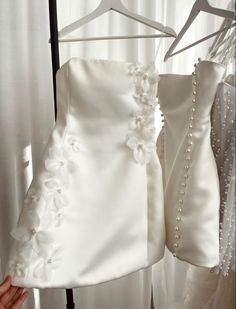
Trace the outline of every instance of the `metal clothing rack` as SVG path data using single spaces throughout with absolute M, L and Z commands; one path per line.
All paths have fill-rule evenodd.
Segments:
M 56 73 L 57 71 L 60 67 L 59 50 L 58 31 L 57 7 L 57 0 L 49 0 L 49 15 L 50 27 L 51 49 L 52 70 L 53 76 L 53 83 L 54 97 L 54 101 L 55 121 L 57 118 L 57 105 L 56 84 Z M 75 309 L 75 306 L 73 298 L 73 289 L 66 289 L 66 295 L 67 303 L 66 308 L 69 309 Z

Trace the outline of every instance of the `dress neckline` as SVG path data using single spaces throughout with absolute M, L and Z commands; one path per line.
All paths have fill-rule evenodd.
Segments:
M 65 62 L 63 64 L 58 70 L 59 71 L 61 67 L 67 64 L 71 61 L 74 60 L 81 61 L 89 63 L 105 63 L 109 64 L 126 65 L 134 65 L 144 67 L 148 67 L 153 66 L 157 71 L 155 60 L 152 60 L 146 63 L 145 63 L 138 61 L 129 61 L 115 60 L 99 58 L 90 58 L 74 56 L 70 58 Z M 213 61 L 203 59 L 205 60 L 201 60 L 199 64 L 202 65 L 202 64 L 213 65 L 223 67 L 226 71 L 226 66 L 223 64 Z M 164 74 L 160 74 L 160 76 L 191 76 L 192 74 L 188 74 L 168 73 L 162 73 Z
M 70 58 L 62 64 L 64 65 L 71 61 L 71 60 L 75 60 L 87 62 L 96 62 L 107 63 L 111 63 L 123 65 L 138 65 L 136 64 L 146 67 L 144 66 L 148 66 L 151 64 L 155 64 L 155 62 L 154 60 L 148 61 L 150 62 L 145 63 L 138 61 L 130 61 L 114 60 L 98 58 L 94 58 L 78 57 L 75 56 Z
M 113 64 L 121 66 L 131 66 L 143 68 L 145 70 L 149 70 L 147 69 L 151 68 L 159 74 L 159 72 L 156 65 L 155 60 L 152 60 L 146 63 L 144 63 L 137 61 L 130 61 L 114 60 L 98 58 L 91 58 L 79 57 L 75 56 L 70 58 L 62 64 L 60 68 L 57 71 L 57 72 L 61 70 L 61 68 L 65 66 L 74 60 L 76 61 L 80 61 L 86 63 L 96 63 Z
M 202 64 L 207 65 L 213 65 L 221 67 L 225 70 L 226 70 L 226 66 L 220 63 L 213 61 L 207 60 L 203 59 L 205 60 L 200 60 L 199 65 L 201 66 Z M 177 76 L 175 77 L 181 76 L 190 77 L 192 76 L 192 72 L 191 74 L 187 74 L 171 73 L 165 73 L 161 74 L 160 72 L 160 76 Z

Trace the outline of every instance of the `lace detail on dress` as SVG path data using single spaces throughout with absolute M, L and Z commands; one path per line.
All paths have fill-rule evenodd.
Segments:
M 129 131 L 128 131 L 126 144 L 133 152 L 133 156 L 135 161 L 141 165 L 149 163 L 153 155 L 153 151 L 155 151 L 155 137 L 156 133 L 155 126 L 155 110 L 157 103 L 157 86 L 159 79 L 159 75 L 153 62 L 146 67 L 142 65 L 138 64 L 131 64 L 128 68 L 128 74 L 134 77 L 135 91 L 133 96 L 135 100 L 139 107 L 139 111 L 135 112 L 129 124 Z
M 47 173 L 43 185 L 42 190 L 38 189 L 33 185 L 28 191 L 25 200 L 22 214 L 17 225 L 10 233 L 12 237 L 16 240 L 15 249 L 18 252 L 17 259 L 10 260 L 8 265 L 10 273 L 16 277 L 22 277 L 26 276 L 31 268 L 33 277 L 41 277 L 48 281 L 52 274 L 53 270 L 57 268 L 61 261 L 61 256 L 62 248 L 56 244 L 54 234 L 56 228 L 63 224 L 64 216 L 64 209 L 69 205 L 65 194 L 70 186 L 70 175 L 79 169 L 72 157 L 73 152 L 77 154 L 81 148 L 81 144 L 76 137 L 68 136 L 64 144 L 60 147 L 52 146 L 49 150 L 48 156 L 45 160 L 45 169 Z M 35 254 L 38 258 L 35 266 L 33 260 Z
M 220 261 L 219 266 L 214 269 L 217 273 L 221 271 L 223 275 L 227 275 L 232 271 L 236 271 L 235 250 L 235 209 L 236 205 L 235 200 L 235 129 L 235 87 L 225 83 L 221 83 L 218 89 L 212 111 L 212 130 L 211 132 L 212 146 L 217 165 L 220 184 L 220 193 L 221 197 L 220 212 Z

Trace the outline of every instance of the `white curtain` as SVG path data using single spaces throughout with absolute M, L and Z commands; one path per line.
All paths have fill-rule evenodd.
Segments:
M 36 166 L 54 123 L 53 95 L 50 46 L 48 42 L 49 36 L 48 1 L 36 0 L 32 1 L 28 0 L 0 0 L 0 7 L 0 154 L 0 280 L 2 279 L 11 241 L 9 232 L 17 220 L 21 208 L 24 195 L 31 181 Z M 165 258 L 151 269 L 141 271 L 115 281 L 87 288 L 74 289 L 74 296 L 77 309 L 150 309 L 151 287 L 153 283 L 155 309 L 175 309 L 182 308 L 188 264 L 174 259 L 170 253 L 166 252 Z M 92 42 L 80 43 L 61 43 L 60 48 L 61 64 L 71 57 L 100 58 L 128 61 L 136 60 L 145 63 L 154 58 L 158 39 L 140 39 L 142 40 Z M 175 29 L 178 33 L 187 17 L 195 0 L 123 0 L 124 4 L 131 10 L 161 22 Z M 77 32 L 79 36 L 154 32 L 149 29 L 114 12 L 110 12 Z M 204 58 L 211 41 L 206 42 L 173 58 L 166 63 L 163 62 L 164 55 L 172 39 L 162 39 L 161 47 L 157 57 L 157 65 L 160 72 L 185 73 L 192 73 L 194 63 L 199 56 Z M 30 297 L 24 305 L 24 309 L 66 309 L 65 290 L 58 289 L 40 290 L 31 290 Z M 100 1 L 90 0 L 59 0 L 58 7 L 59 29 L 93 10 Z M 196 40 L 218 29 L 222 19 L 201 13 L 189 30 L 180 47 Z M 226 8 L 227 2 L 219 0 L 211 0 L 212 5 Z

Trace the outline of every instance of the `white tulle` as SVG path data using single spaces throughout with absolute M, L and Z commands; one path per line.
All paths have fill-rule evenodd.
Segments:
M 220 261 L 219 266 L 215 268 L 217 272 L 221 271 L 223 275 L 227 275 L 232 271 L 236 271 L 235 250 L 235 210 L 236 206 L 235 185 L 235 107 L 235 86 L 226 82 L 219 85 L 212 112 L 212 145 L 216 160 L 220 182 L 221 196 L 220 219 Z

